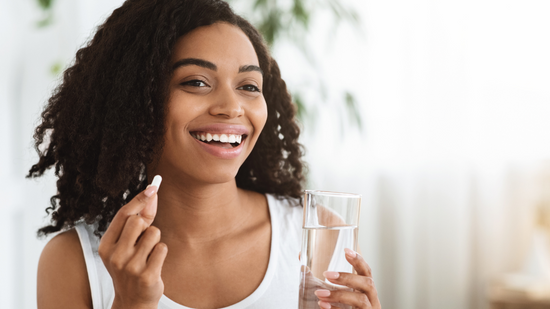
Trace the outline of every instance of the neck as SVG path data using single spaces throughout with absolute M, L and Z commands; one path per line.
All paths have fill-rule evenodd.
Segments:
M 158 192 L 158 211 L 153 224 L 161 230 L 163 241 L 177 242 L 190 245 L 209 242 L 231 234 L 237 230 L 248 218 L 251 213 L 250 209 L 246 209 L 246 202 L 247 196 L 244 191 L 238 188 L 234 180 L 227 183 L 217 184 L 196 184 L 171 181 L 167 179 L 163 183 Z

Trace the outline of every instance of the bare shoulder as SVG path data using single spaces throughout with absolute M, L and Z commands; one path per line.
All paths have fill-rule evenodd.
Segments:
M 92 308 L 91 294 L 85 262 L 78 235 L 75 229 L 58 234 L 49 241 L 43 250 L 39 261 L 37 279 L 37 297 L 38 309 L 63 308 Z
M 255 209 L 263 209 L 267 210 L 268 204 L 266 195 L 253 191 L 238 188 L 241 194 L 244 198 L 245 202 Z M 261 207 L 258 206 L 263 206 Z

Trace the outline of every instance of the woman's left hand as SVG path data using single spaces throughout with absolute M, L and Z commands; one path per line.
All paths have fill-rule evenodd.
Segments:
M 352 250 L 346 248 L 345 253 L 346 259 L 354 268 L 357 274 L 353 274 L 342 272 L 336 272 L 326 271 L 324 274 L 329 281 L 335 284 L 346 286 L 354 290 L 350 291 L 344 289 L 334 290 L 333 291 L 321 289 L 315 291 L 315 295 L 320 299 L 319 306 L 324 309 L 328 309 L 339 308 L 331 305 L 331 303 L 338 303 L 352 306 L 358 309 L 381 309 L 381 305 L 379 300 L 372 276 L 371 269 L 362 256 Z

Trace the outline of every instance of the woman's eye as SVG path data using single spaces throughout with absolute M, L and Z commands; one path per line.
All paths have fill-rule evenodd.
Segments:
M 206 83 L 201 80 L 192 80 L 182 83 L 182 85 L 196 87 L 206 87 L 207 85 Z
M 245 85 L 240 87 L 237 89 L 241 89 L 246 91 L 255 92 L 260 92 L 259 88 L 253 85 Z

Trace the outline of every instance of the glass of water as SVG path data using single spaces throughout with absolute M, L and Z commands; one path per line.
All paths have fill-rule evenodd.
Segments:
M 323 272 L 330 271 L 354 273 L 353 268 L 346 259 L 344 249 L 348 248 L 357 251 L 358 226 L 360 211 L 361 195 L 345 193 L 311 190 L 305 190 L 301 255 L 300 259 L 301 265 L 299 299 L 299 309 L 319 309 L 318 300 L 314 292 L 319 289 L 335 290 L 340 289 L 351 289 L 347 287 L 331 283 L 324 277 Z M 338 304 L 331 304 L 337 308 L 351 309 L 351 307 Z

